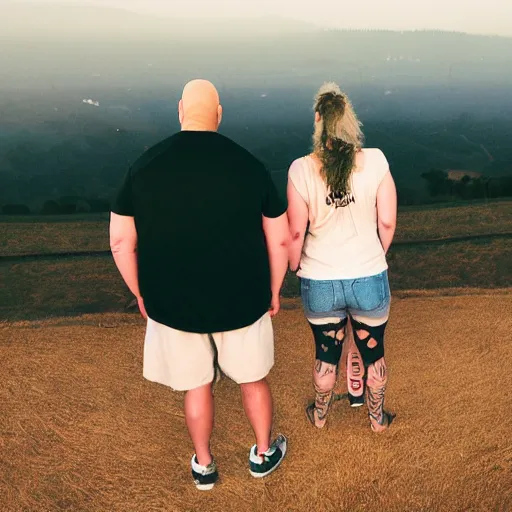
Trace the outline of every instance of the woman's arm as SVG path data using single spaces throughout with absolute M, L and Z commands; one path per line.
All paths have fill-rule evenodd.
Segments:
M 388 172 L 381 183 L 378 190 L 377 197 L 378 234 L 386 255 L 390 247 L 395 233 L 397 218 L 397 195 L 395 183 L 390 172 Z
M 288 209 L 288 219 L 291 237 L 289 249 L 289 256 L 290 270 L 297 271 L 299 267 L 309 215 L 307 204 L 298 192 L 289 177 L 287 189 Z

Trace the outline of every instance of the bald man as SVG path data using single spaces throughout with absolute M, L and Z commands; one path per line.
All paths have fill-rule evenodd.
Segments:
M 223 115 L 218 93 L 210 81 L 194 80 L 185 86 L 179 105 L 180 132 L 166 139 L 144 153 L 128 171 L 111 213 L 110 236 L 112 253 L 117 266 L 128 287 L 137 299 L 141 313 L 147 321 L 144 355 L 143 374 L 146 379 L 185 392 L 185 419 L 195 451 L 191 461 L 193 479 L 198 490 L 211 490 L 218 478 L 217 466 L 209 448 L 214 420 L 212 384 L 215 378 L 217 366 L 241 387 L 244 408 L 255 434 L 256 442 L 249 452 L 249 470 L 253 477 L 264 477 L 277 469 L 286 454 L 287 440 L 281 434 L 271 443 L 271 432 L 273 411 L 271 394 L 266 378 L 274 363 L 274 342 L 271 318 L 278 313 L 280 306 L 279 295 L 288 264 L 287 246 L 289 234 L 285 204 L 278 194 L 269 173 L 262 164 L 246 150 L 217 132 Z

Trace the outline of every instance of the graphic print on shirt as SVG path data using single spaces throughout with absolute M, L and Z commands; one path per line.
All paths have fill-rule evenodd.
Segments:
M 340 192 L 331 192 L 326 199 L 326 205 L 330 206 L 334 205 L 336 209 L 342 207 L 346 207 L 351 203 L 355 203 L 355 199 L 352 193 L 347 194 Z

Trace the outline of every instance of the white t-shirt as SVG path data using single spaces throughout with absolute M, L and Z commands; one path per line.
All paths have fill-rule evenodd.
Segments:
M 308 206 L 310 226 L 304 244 L 298 276 L 318 280 L 352 279 L 379 274 L 388 268 L 383 248 L 378 235 L 376 198 L 378 189 L 383 179 L 389 171 L 389 163 L 380 149 L 364 149 L 358 159 L 360 163 L 353 171 L 350 179 L 351 191 L 347 197 L 333 197 L 320 173 L 320 165 L 310 155 L 294 161 L 289 170 L 289 178 Z

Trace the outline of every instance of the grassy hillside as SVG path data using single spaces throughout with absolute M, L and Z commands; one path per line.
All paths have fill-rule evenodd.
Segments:
M 75 215 L 50 217 L 46 216 L 9 217 L 0 215 L 0 256 L 8 256 L 75 251 L 96 251 L 109 250 L 108 229 L 108 214 Z M 441 205 L 430 207 L 405 207 L 399 210 L 398 225 L 395 241 L 412 241 L 491 233 L 512 233 L 512 201 L 496 201 L 496 202 L 455 205 L 450 207 Z
M 108 223 L 104 218 L 84 216 L 72 222 L 71 217 L 49 219 L 41 217 L 32 222 L 25 221 L 0 222 L 0 271 L 2 275 L 0 286 L 0 319 L 42 318 L 49 316 L 124 310 L 132 297 L 123 283 L 108 251 Z M 468 288 L 501 288 L 512 287 L 512 237 L 486 238 L 449 243 L 415 245 L 398 243 L 391 248 L 388 258 L 392 291 L 409 290 Z M 468 235 L 512 232 L 512 201 L 488 204 L 432 209 L 407 208 L 400 212 L 397 241 L 408 242 Z M 104 256 L 83 256 L 71 258 L 53 258 L 51 252 L 106 251 Z M 290 273 L 286 280 L 282 295 L 288 297 L 297 296 L 299 290 L 297 278 Z M 1 256 L 47 253 L 47 258 L 2 261 Z

